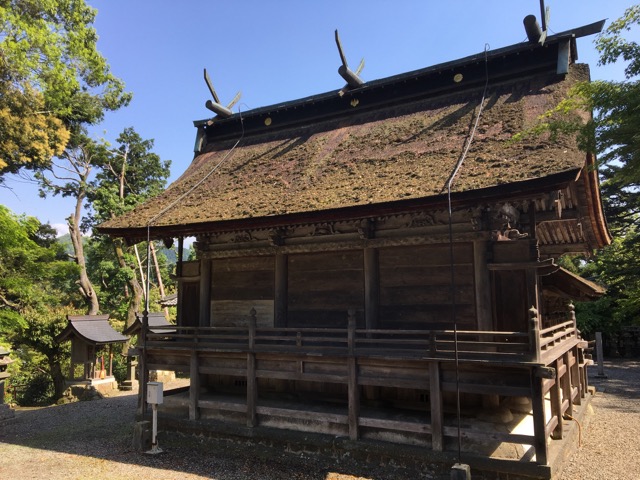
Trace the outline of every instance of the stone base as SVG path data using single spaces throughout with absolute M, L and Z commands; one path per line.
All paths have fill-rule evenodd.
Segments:
M 126 380 L 121 384 L 119 386 L 119 390 L 124 391 L 128 391 L 137 390 L 139 386 L 139 382 L 136 380 Z
M 149 373 L 149 381 L 155 381 L 160 382 L 167 383 L 176 379 L 174 371 L 151 370 Z
M 132 445 L 134 450 L 139 451 L 147 451 L 151 448 L 152 440 L 152 426 L 150 421 L 140 421 L 135 423 L 134 428 L 134 432 L 133 441 Z
M 118 390 L 118 384 L 113 376 L 109 376 L 103 379 L 93 379 L 66 381 L 67 390 L 64 398 L 68 398 L 68 401 L 81 400 L 90 400 L 103 397 L 108 396 Z
M 456 463 L 452 468 L 451 473 L 451 477 L 450 475 L 451 480 L 471 480 L 471 471 L 469 465 L 465 464 Z

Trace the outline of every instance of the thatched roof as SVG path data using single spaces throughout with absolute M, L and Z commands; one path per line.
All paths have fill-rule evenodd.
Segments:
M 100 231 L 114 235 L 143 238 L 148 224 L 154 236 L 175 236 L 249 222 L 282 221 L 311 214 L 358 209 L 374 209 L 377 205 L 437 198 L 446 193 L 447 180 L 461 156 L 480 105 L 488 72 L 486 96 L 478 127 L 460 173 L 453 184 L 453 194 L 486 190 L 548 178 L 575 179 L 585 166 L 586 156 L 569 136 L 550 139 L 548 135 L 513 141 L 514 135 L 534 125 L 540 115 L 557 105 L 574 83 L 589 79 L 588 66 L 572 64 L 567 74 L 557 74 L 558 46 L 550 39 L 545 46 L 523 44 L 419 71 L 367 84 L 342 96 L 335 92 L 248 112 L 231 118 L 197 122 L 204 145 L 184 174 L 161 195 L 136 208 L 133 212 L 100 225 Z M 558 35 L 558 41 L 575 42 L 570 35 Z

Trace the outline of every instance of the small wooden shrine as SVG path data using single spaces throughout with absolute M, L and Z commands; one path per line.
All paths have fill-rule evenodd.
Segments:
M 127 366 L 128 374 L 124 384 L 120 386 L 120 389 L 127 390 L 133 389 L 137 384 L 140 377 L 139 372 L 136 374 L 137 368 L 139 364 L 137 359 L 140 354 L 140 350 L 141 342 L 140 333 L 143 327 L 143 314 L 136 312 L 136 317 L 134 322 L 122 332 L 124 334 L 136 338 L 136 344 L 127 352 Z M 172 328 L 173 324 L 167 320 L 166 315 L 162 312 L 149 312 L 147 316 L 148 328 L 148 332 L 159 334 L 174 334 L 176 330 Z M 162 371 L 154 370 L 149 372 L 149 379 L 153 381 L 170 381 L 175 379 L 175 373 L 172 371 Z
M 101 386 L 101 388 L 117 388 L 117 384 L 113 375 L 113 345 L 127 342 L 130 338 L 114 330 L 109 321 L 109 315 L 68 315 L 68 324 L 56 339 L 59 342 L 71 340 L 71 358 L 69 374 L 67 380 L 67 385 L 78 385 Z

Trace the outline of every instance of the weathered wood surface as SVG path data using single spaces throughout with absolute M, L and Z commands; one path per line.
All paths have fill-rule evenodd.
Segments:
M 421 330 L 367 329 L 357 328 L 356 312 L 352 310 L 347 328 L 258 328 L 254 312 L 244 327 L 170 327 L 174 332 L 147 332 L 148 365 L 188 369 L 192 380 L 189 405 L 189 418 L 198 418 L 203 407 L 244 413 L 248 427 L 260 424 L 261 415 L 276 418 L 340 423 L 353 440 L 360 438 L 362 427 L 431 436 L 432 449 L 443 449 L 446 437 L 451 435 L 450 427 L 444 427 L 443 398 L 457 390 L 466 395 L 486 396 L 527 397 L 532 399 L 535 434 L 531 436 L 486 433 L 484 437 L 509 442 L 531 444 L 535 447 L 538 463 L 546 464 L 547 437 L 562 438 L 562 419 L 583 396 L 584 362 L 580 361 L 579 338 L 574 322 L 570 321 L 544 329 L 533 328 L 531 332 L 511 332 L 458 330 L 460 365 L 458 388 L 454 376 L 453 351 L 453 332 L 449 330 Z M 288 392 L 287 382 L 295 382 L 299 389 L 317 398 L 329 397 L 345 405 L 345 414 L 331 414 L 261 405 L 260 392 Z M 396 388 L 397 401 L 419 403 L 429 399 L 423 422 L 389 420 L 363 415 L 360 405 Z M 235 391 L 245 389 L 245 403 L 240 407 L 201 398 L 200 385 L 209 381 L 220 382 Z M 545 365 L 554 367 L 555 377 L 542 379 L 536 369 Z M 483 438 L 483 433 L 464 429 L 464 438 Z M 545 412 L 544 398 L 548 392 L 551 400 L 551 416 Z M 532 361 L 532 344 L 540 353 L 541 361 Z M 531 316 L 532 323 L 538 320 L 536 314 Z

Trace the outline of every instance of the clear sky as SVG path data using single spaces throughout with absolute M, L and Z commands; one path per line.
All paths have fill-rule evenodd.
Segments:
M 227 103 L 241 90 L 243 96 L 233 111 L 257 108 L 341 88 L 345 84 L 337 72 L 340 60 L 334 40 L 334 29 L 338 29 L 349 64 L 354 69 L 364 56 L 366 65 L 361 75 L 365 82 L 426 67 L 484 51 L 486 43 L 494 49 L 526 41 L 522 20 L 528 14 L 540 15 L 540 0 L 393 0 L 271 0 L 186 0 L 87 0 L 98 12 L 95 26 L 100 37 L 98 45 L 116 75 L 124 80 L 134 97 L 129 107 L 107 115 L 104 122 L 92 129 L 92 135 L 113 141 L 124 128 L 133 127 L 145 139 L 155 139 L 155 153 L 172 161 L 170 182 L 175 180 L 191 162 L 196 131 L 192 122 L 214 116 L 204 105 L 210 95 L 203 79 L 203 67 L 207 68 L 222 103 Z M 614 20 L 634 1 L 606 0 L 545 0 L 550 12 L 549 30 L 552 34 L 605 19 Z M 11 176 L 6 182 L 12 190 L 0 188 L 0 202 L 16 213 L 27 213 L 53 225 L 63 224 L 73 209 L 73 200 L 58 198 L 38 199 L 37 188 Z M 578 40 L 579 62 L 590 63 L 594 79 L 623 79 L 621 66 L 598 67 L 593 35 Z

